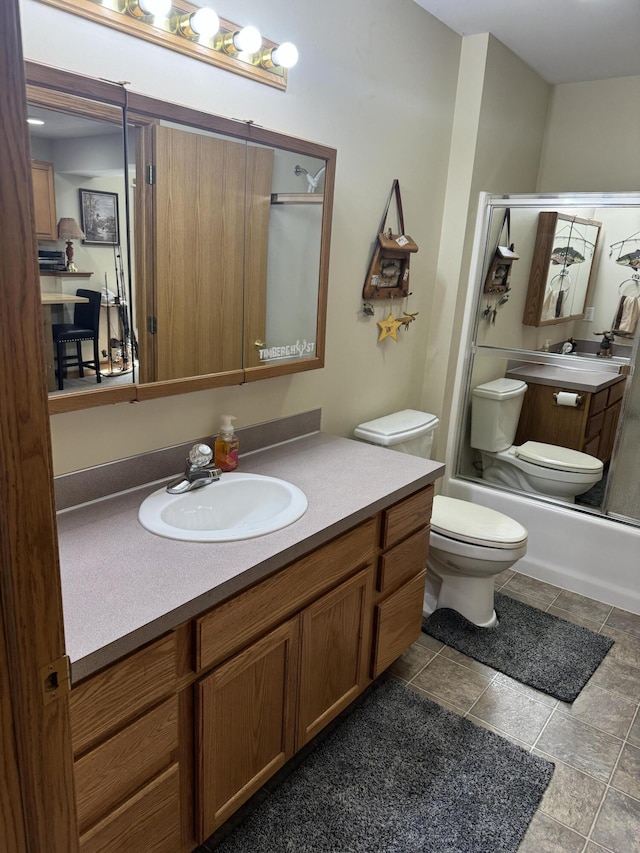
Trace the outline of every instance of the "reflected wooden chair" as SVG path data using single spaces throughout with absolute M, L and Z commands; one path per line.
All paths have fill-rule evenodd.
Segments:
M 95 370 L 97 383 L 101 383 L 101 378 L 99 354 L 99 332 L 101 293 L 91 290 L 77 288 L 76 295 L 89 301 L 75 304 L 73 323 L 53 324 L 52 330 L 56 360 L 56 368 L 58 389 L 63 391 L 64 379 L 67 368 L 78 366 L 79 377 L 84 377 L 84 367 Z M 93 359 L 83 360 L 82 351 L 82 343 L 90 340 L 93 344 Z M 66 345 L 70 343 L 76 343 L 75 353 L 71 355 L 66 355 Z

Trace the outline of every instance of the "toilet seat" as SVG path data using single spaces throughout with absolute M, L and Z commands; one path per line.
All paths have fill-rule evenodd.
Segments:
M 603 469 L 603 463 L 595 457 L 584 453 L 560 446 L 533 441 L 529 441 L 513 448 L 514 455 L 518 458 L 536 465 L 558 471 L 573 473 L 596 474 L 601 473 Z
M 526 545 L 528 537 L 527 530 L 515 520 L 493 509 L 461 500 L 436 494 L 434 498 L 431 520 L 431 532 L 459 543 L 497 549 L 516 550 Z

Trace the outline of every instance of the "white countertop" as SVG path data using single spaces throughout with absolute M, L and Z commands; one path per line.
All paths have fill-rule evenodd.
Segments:
M 71 662 L 74 682 L 143 645 L 243 588 L 331 539 L 384 508 L 438 479 L 444 472 L 444 464 L 355 441 L 319 433 L 241 457 L 238 470 L 280 477 L 303 489 L 310 505 L 302 518 L 282 530 L 254 539 L 225 543 L 192 543 L 164 539 L 146 531 L 137 520 L 138 507 L 144 498 L 162 484 L 155 483 L 58 513 L 59 548 L 66 646 Z

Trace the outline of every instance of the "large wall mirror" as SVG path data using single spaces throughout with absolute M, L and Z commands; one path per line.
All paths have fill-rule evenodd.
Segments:
M 29 116 L 35 123 L 30 125 L 47 370 L 52 413 L 125 400 L 146 399 L 314 369 L 323 365 L 326 299 L 335 157 L 334 149 L 127 92 L 116 86 L 27 63 Z M 74 328 L 89 325 L 96 335 L 74 333 Z M 72 265 L 65 249 L 70 243 L 73 254 Z
M 469 286 L 466 314 L 466 341 L 461 416 L 458 429 L 455 477 L 482 481 L 491 487 L 525 493 L 533 499 L 568 503 L 580 510 L 604 514 L 616 489 L 616 472 L 639 466 L 636 458 L 620 458 L 623 430 L 633 422 L 623 417 L 635 366 L 640 330 L 640 193 L 542 196 L 482 196 L 475 241 L 476 272 Z M 602 462 L 602 476 L 591 486 L 571 497 L 531 487 L 533 480 L 517 471 L 518 463 L 506 478 L 492 476 L 499 462 L 490 454 L 520 455 L 518 449 L 527 442 L 543 443 L 582 453 Z M 477 387 L 505 379 L 526 384 L 521 407 L 515 414 L 513 438 L 500 450 L 484 447 L 479 412 L 492 408 L 492 391 L 509 392 L 515 385 L 493 385 L 486 391 Z M 510 212 L 510 233 L 518 258 L 512 264 L 508 292 L 486 293 L 483 285 L 498 245 L 507 208 Z M 555 275 L 563 282 L 570 308 L 553 312 L 541 322 L 529 323 L 527 310 L 535 281 L 539 322 L 542 305 L 557 296 L 552 283 Z M 495 427 L 505 438 L 515 406 L 505 406 Z M 630 511 L 631 520 L 640 521 L 640 507 Z

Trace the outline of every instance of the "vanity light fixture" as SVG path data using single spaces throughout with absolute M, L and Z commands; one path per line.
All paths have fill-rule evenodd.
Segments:
M 186 0 L 38 0 L 44 3 L 184 54 L 232 72 L 283 90 L 287 88 L 287 71 L 298 61 L 298 51 L 290 41 L 279 45 L 264 38 L 256 27 L 251 25 L 242 27 L 220 18 L 210 6 L 199 7 Z

